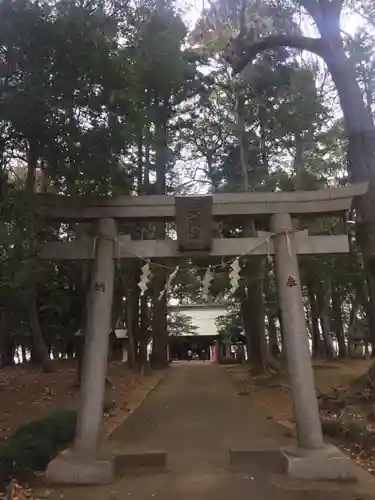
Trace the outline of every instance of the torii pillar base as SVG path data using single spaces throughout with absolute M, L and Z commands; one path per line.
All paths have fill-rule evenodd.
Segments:
M 296 447 L 292 447 L 282 450 L 284 471 L 290 476 L 297 479 L 316 480 L 338 480 L 355 481 L 357 478 L 355 472 L 355 468 L 350 458 L 333 445 L 325 445 L 324 447 L 314 450 L 306 450 Z
M 47 482 L 55 484 L 76 485 L 101 485 L 113 483 L 114 478 L 114 462 L 113 458 L 98 458 L 89 457 L 77 454 L 74 450 L 65 450 L 48 464 L 45 476 Z

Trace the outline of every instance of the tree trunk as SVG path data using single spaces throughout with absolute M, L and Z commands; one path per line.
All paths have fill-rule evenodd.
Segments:
M 117 327 L 118 323 L 121 318 L 122 308 L 122 294 L 118 287 L 116 287 L 114 291 L 112 310 L 111 317 L 111 330 L 114 331 Z
M 142 373 L 147 363 L 147 346 L 149 338 L 148 331 L 149 333 L 149 309 L 148 305 L 147 296 L 145 295 L 140 298 L 140 326 L 139 345 L 138 360 Z
M 9 335 L 2 341 L 2 343 L 0 349 L 0 366 L 1 368 L 9 366 L 11 366 L 14 364 L 15 348 L 14 342 L 12 340 Z
M 261 259 L 253 257 L 251 263 L 246 263 L 245 280 L 245 285 L 246 289 L 241 304 L 241 309 L 244 328 L 247 341 L 248 355 L 249 362 L 253 364 L 256 369 L 261 370 L 265 366 L 266 356 L 266 346 L 264 316 L 264 304 L 262 284 L 263 272 L 264 267 Z M 242 180 L 242 190 L 246 192 L 249 190 L 249 181 L 248 140 L 246 132 L 245 111 L 245 90 L 242 84 L 233 80 L 232 83 L 235 100 L 235 106 L 234 113 L 236 122 L 237 140 L 240 156 L 240 163 Z M 250 220 L 244 224 L 243 233 L 244 237 L 256 236 L 256 230 L 254 221 Z
M 272 268 L 267 264 L 269 264 L 267 259 L 265 259 L 264 273 L 265 275 L 263 282 L 263 289 L 264 299 L 266 306 L 266 312 L 268 324 L 268 335 L 269 341 L 268 352 L 271 357 L 278 358 L 280 355 L 280 348 L 278 336 L 277 328 L 276 324 L 277 312 L 275 308 L 275 296 L 276 294 L 272 292 L 271 284 L 271 280 L 275 280 L 275 276 L 273 275 Z
M 153 303 L 152 326 L 152 334 L 153 338 L 151 359 L 152 367 L 156 369 L 162 369 L 167 368 L 169 364 L 168 353 L 168 345 L 169 341 L 168 337 L 167 320 L 167 300 L 168 292 L 165 293 L 161 300 L 159 300 L 159 295 L 166 283 L 166 269 L 162 267 L 158 267 L 155 271 L 152 283 L 152 299 Z M 157 239 L 165 239 L 165 223 L 159 223 L 155 224 L 155 233 Z
M 347 334 L 348 344 L 348 350 L 349 356 L 353 356 L 354 354 L 354 347 L 353 338 L 355 334 L 356 325 L 357 321 L 357 315 L 359 311 L 360 306 L 359 301 L 357 295 L 353 295 L 355 296 L 352 299 L 352 304 L 350 313 L 349 318 Z
M 38 365 L 39 363 L 38 355 L 34 340 L 32 336 L 31 335 L 30 344 L 30 360 L 29 358 L 30 363 L 34 365 Z
M 308 288 L 308 296 L 310 305 L 310 309 L 312 336 L 312 356 L 316 358 L 322 356 L 322 347 L 321 336 L 319 328 L 319 319 L 318 306 L 316 296 L 312 291 L 310 285 Z
M 167 368 L 169 364 L 168 353 L 168 333 L 166 327 L 166 306 L 165 297 L 160 301 L 161 303 L 154 306 L 153 323 L 154 334 L 153 338 L 152 355 L 152 367 L 156 369 L 162 369 Z
M 32 333 L 35 350 L 38 360 L 41 365 L 44 372 L 49 373 L 53 372 L 53 367 L 52 362 L 50 358 L 48 349 L 43 338 L 38 312 L 37 305 L 34 297 L 30 306 L 30 318 L 29 318 L 31 333 Z M 33 296 L 35 297 L 36 292 Z
M 152 325 L 153 335 L 152 358 L 152 367 L 156 369 L 162 369 L 167 368 L 169 363 L 168 356 L 168 341 L 169 343 L 167 325 L 167 294 L 164 294 L 163 298 L 159 301 L 159 292 L 163 289 L 165 282 L 165 274 L 164 269 L 161 268 L 157 270 L 157 276 L 155 276 L 153 286 L 153 310 Z
M 282 308 L 278 307 L 277 315 L 280 329 L 281 347 L 281 357 L 284 362 L 286 358 L 286 353 L 284 345 L 284 330 L 282 320 L 282 314 L 281 309 Z
M 361 91 L 357 83 L 355 69 L 348 59 L 342 46 L 340 48 L 330 52 L 326 60 L 328 67 L 338 91 L 345 120 L 348 139 L 348 168 L 352 182 L 370 181 L 370 186 L 367 195 L 357 204 L 358 216 L 357 236 L 362 252 L 369 291 L 370 306 L 368 311 L 372 346 L 375 347 L 375 130 L 373 120 L 363 100 Z
M 160 291 L 164 288 L 166 280 L 165 269 L 160 267 L 156 270 L 152 285 L 153 289 L 153 306 L 152 325 L 153 341 L 151 362 L 154 368 L 160 369 L 168 367 L 169 362 L 168 357 L 167 305 L 167 292 L 161 300 L 158 299 Z M 169 139 L 168 132 L 168 124 L 170 116 L 170 107 L 169 98 L 163 98 L 157 104 L 154 140 L 155 158 L 156 182 L 155 181 L 156 194 L 165 194 L 166 190 L 166 176 L 169 154 L 168 143 Z M 164 240 L 166 235 L 166 227 L 164 222 L 155 223 L 155 231 L 156 239 Z M 149 164 L 149 160 L 145 163 Z
M 342 319 L 341 300 L 340 293 L 337 287 L 333 287 L 332 294 L 332 316 L 333 330 L 335 334 L 338 345 L 338 354 L 340 358 L 345 358 L 347 355 L 347 351 L 345 339 Z
M 331 360 L 334 359 L 334 351 L 332 337 L 330 331 L 330 295 L 329 290 L 325 290 L 318 294 L 317 299 L 321 327 L 325 344 L 326 355 L 327 359 Z
M 251 320 L 249 312 L 247 308 L 247 301 L 246 290 L 243 290 L 241 294 L 240 303 L 240 311 L 246 342 L 247 352 L 248 358 L 247 360 L 250 365 L 252 362 L 251 338 Z
M 136 368 L 136 361 L 137 343 L 140 336 L 139 329 L 139 306 L 140 290 L 137 284 L 139 280 L 140 272 L 139 266 L 136 266 L 134 272 L 132 269 L 129 279 L 128 285 L 123 281 L 126 293 L 126 324 L 128 336 L 128 364 L 129 368 L 134 369 Z
M 280 349 L 278 341 L 277 330 L 274 313 L 272 311 L 268 311 L 267 314 L 268 323 L 269 345 L 269 352 L 272 357 L 277 358 L 280 356 Z
M 80 334 L 75 336 L 75 346 L 77 362 L 76 373 L 76 383 L 79 387 L 81 384 L 81 377 L 83 365 L 83 361 L 87 326 L 90 304 L 90 287 L 91 265 L 88 261 L 82 263 L 80 280 L 77 284 L 77 291 L 78 299 L 81 303 L 80 312 L 80 317 L 78 322 Z M 78 224 L 76 230 L 77 238 L 83 242 L 89 238 L 88 234 L 90 229 L 90 224 Z
M 14 359 L 15 347 L 14 342 L 10 333 L 8 330 L 8 320 L 7 313 L 4 308 L 0 313 L 0 367 L 10 366 L 14 364 Z
M 265 335 L 264 312 L 264 306 L 262 284 L 261 278 L 262 274 L 261 266 L 255 267 L 255 264 L 252 260 L 251 265 L 251 273 L 248 262 L 246 272 L 247 282 L 241 300 L 241 313 L 247 345 L 248 357 L 248 361 L 257 371 L 261 371 L 266 365 L 267 352 Z
M 22 359 L 22 363 L 26 363 L 27 361 L 27 352 L 25 346 L 22 345 L 21 347 Z
M 52 361 L 50 357 L 48 348 L 44 340 L 41 326 L 39 316 L 37 305 L 37 292 L 33 292 L 30 297 L 29 322 L 30 329 L 32 334 L 33 342 L 32 359 L 35 363 L 35 361 L 41 365 L 43 372 L 50 373 L 54 371 Z
M 53 368 L 48 349 L 44 340 L 40 323 L 39 312 L 37 306 L 38 284 L 38 279 L 35 272 L 30 276 L 26 292 L 29 305 L 29 325 L 33 337 L 34 353 L 41 364 L 44 372 L 52 372 Z M 38 229 L 35 214 L 35 208 L 34 204 L 35 198 L 35 183 L 38 158 L 31 142 L 28 154 L 28 165 L 26 183 L 26 193 L 30 204 L 29 213 L 28 226 L 29 238 L 31 239 L 33 248 L 33 255 L 30 255 L 29 258 L 33 257 L 36 261 L 36 251 L 38 244 Z M 39 226 L 42 221 L 37 221 Z

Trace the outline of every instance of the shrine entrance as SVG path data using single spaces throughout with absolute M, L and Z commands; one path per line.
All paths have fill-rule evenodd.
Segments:
M 212 303 L 207 302 L 203 304 L 190 304 L 168 305 L 168 314 L 180 314 L 187 319 L 192 324 L 193 330 L 181 331 L 169 336 L 169 349 L 171 361 L 197 360 L 208 361 L 217 361 L 217 347 L 220 341 L 219 331 L 215 322 L 218 317 L 226 314 L 227 303 Z M 203 295 L 208 295 L 211 283 L 214 276 L 209 266 L 206 271 L 205 278 L 203 281 Z
M 316 218 L 329 214 L 339 215 L 344 222 L 345 215 L 352 207 L 353 198 L 366 194 L 368 184 L 358 184 L 347 187 L 321 190 L 272 193 L 233 193 L 202 196 L 171 197 L 159 195 L 94 199 L 62 196 L 37 195 L 38 211 L 45 218 L 68 222 L 83 222 L 91 227 L 83 238 L 68 242 L 46 242 L 41 249 L 41 258 L 49 260 L 94 260 L 89 297 L 88 319 L 82 378 L 82 396 L 75 442 L 72 451 L 61 454 L 48 465 L 47 478 L 58 483 L 100 483 L 112 481 L 114 470 L 113 461 L 98 458 L 98 438 L 101 425 L 109 340 L 116 259 L 142 259 L 145 263 L 139 286 L 144 290 L 150 277 L 150 263 L 161 259 L 176 260 L 189 256 L 202 255 L 230 259 L 231 279 L 233 287 L 238 283 L 241 258 L 248 258 L 252 255 L 274 257 L 286 352 L 297 430 L 297 447 L 284 452 L 287 473 L 297 477 L 322 478 L 348 478 L 351 474 L 350 460 L 335 448 L 324 444 L 311 363 L 298 265 L 298 255 L 349 253 L 349 240 L 342 223 L 342 234 L 319 234 L 309 235 L 307 230 L 295 230 L 294 219 Z M 117 220 L 139 221 L 171 221 L 175 223 L 177 239 L 155 240 L 132 240 L 129 235 L 118 234 Z M 214 238 L 214 223 L 231 216 L 245 220 L 254 220 L 261 229 L 255 237 L 237 238 Z M 171 282 L 178 272 L 177 264 L 166 283 Z

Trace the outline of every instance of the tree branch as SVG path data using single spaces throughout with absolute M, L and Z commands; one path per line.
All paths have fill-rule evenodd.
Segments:
M 332 0 L 332 7 L 335 13 L 340 16 L 343 8 L 343 0 Z
M 273 49 L 279 47 L 288 47 L 307 51 L 323 57 L 325 53 L 326 46 L 324 42 L 321 38 L 313 38 L 295 35 L 272 35 L 259 40 L 258 40 L 247 47 L 242 56 L 236 58 L 236 54 L 226 54 L 225 58 L 231 65 L 235 73 L 241 72 L 259 53 L 269 49 Z
M 299 0 L 299 4 L 307 11 L 314 20 L 318 16 L 319 18 L 320 12 L 320 5 L 318 1 L 319 0 Z

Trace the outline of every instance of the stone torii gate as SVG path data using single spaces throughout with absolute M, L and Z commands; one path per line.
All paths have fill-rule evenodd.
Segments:
M 303 216 L 319 217 L 328 214 L 342 214 L 352 207 L 353 198 L 365 194 L 368 184 L 358 184 L 347 187 L 321 190 L 272 193 L 238 193 L 207 196 L 177 197 L 153 195 L 149 196 L 87 198 L 47 195 L 37 195 L 38 213 L 44 217 L 67 222 L 81 222 L 92 224 L 95 229 L 95 236 L 69 242 L 47 242 L 41 247 L 41 258 L 48 260 L 94 260 L 90 291 L 90 301 L 82 377 L 82 396 L 75 442 L 71 450 L 63 452 L 49 464 L 46 475 L 49 480 L 60 483 L 92 484 L 110 482 L 114 475 L 113 459 L 98 457 L 98 436 L 101 429 L 115 268 L 115 261 L 120 258 L 175 259 L 199 254 L 216 257 L 248 255 L 275 255 L 277 284 L 297 430 L 297 447 L 283 451 L 287 472 L 296 477 L 333 479 L 350 475 L 350 460 L 335 448 L 324 444 L 310 356 L 298 266 L 297 255 L 346 253 L 350 250 L 347 234 L 310 236 L 307 231 L 294 231 L 292 218 Z M 178 240 L 132 240 L 129 236 L 118 234 L 116 220 L 176 221 Z M 213 238 L 213 219 L 220 220 L 229 216 L 245 219 L 261 220 L 269 226 L 269 232 L 259 232 L 256 238 Z

